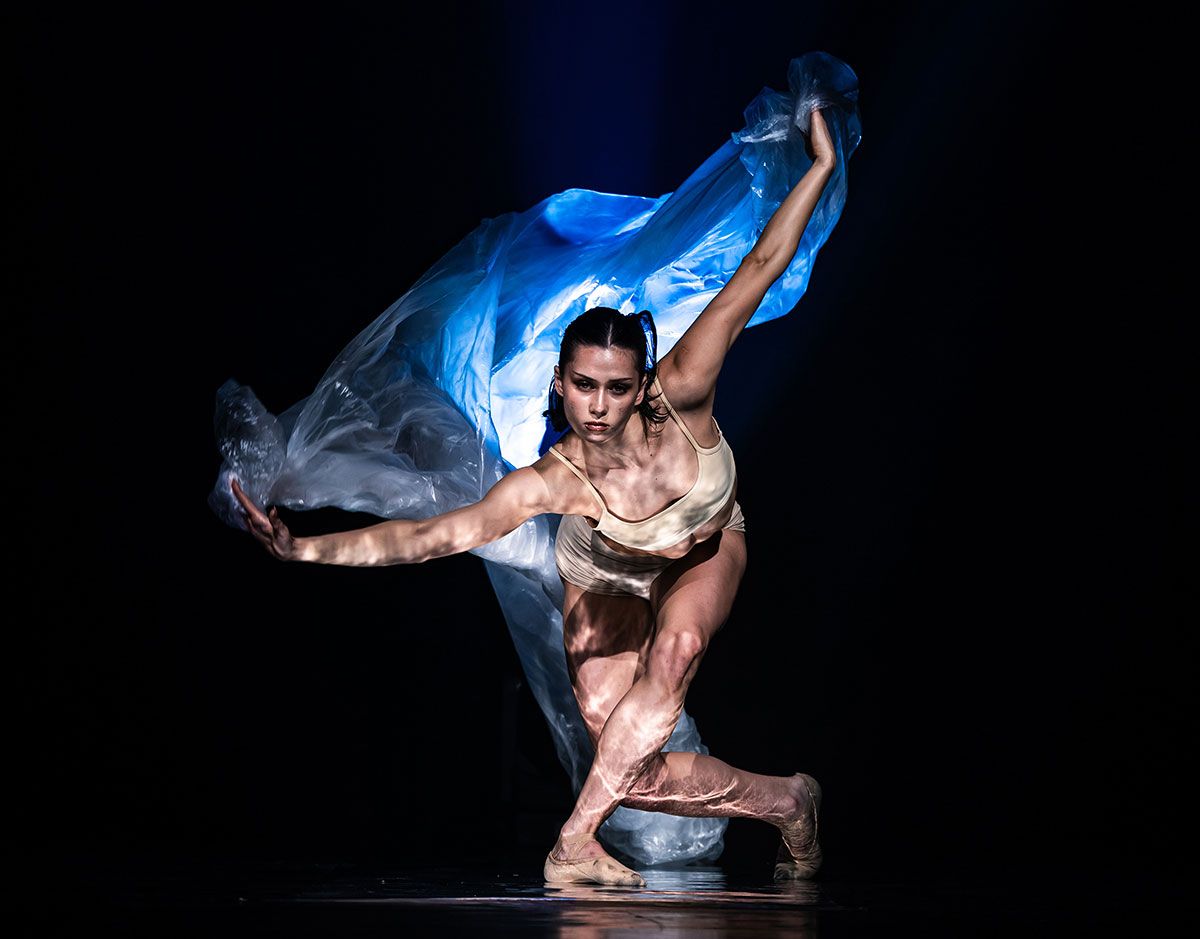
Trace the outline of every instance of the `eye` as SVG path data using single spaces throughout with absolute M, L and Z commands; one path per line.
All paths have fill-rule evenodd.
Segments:
M 614 394 L 621 395 L 625 393 L 629 390 L 629 386 L 614 386 L 612 390 Z
M 591 387 L 590 382 L 580 380 L 576 382 L 577 387 L 584 389 Z

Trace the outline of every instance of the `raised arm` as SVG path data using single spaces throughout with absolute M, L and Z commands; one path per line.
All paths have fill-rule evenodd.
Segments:
M 232 484 L 233 491 L 246 512 L 250 530 L 272 555 L 280 559 L 350 566 L 379 566 L 420 563 L 430 559 L 463 552 L 499 539 L 514 530 L 529 518 L 552 510 L 550 494 L 542 475 L 532 467 L 522 467 L 507 474 L 493 486 L 481 500 L 468 506 L 423 520 L 389 520 L 366 528 L 311 537 L 292 537 L 274 510 L 266 515 L 248 499 L 235 480 Z
M 826 184 L 833 173 L 836 157 L 831 137 L 819 109 L 811 112 L 813 164 L 771 217 L 757 241 L 728 282 L 706 307 L 659 363 L 660 377 L 664 372 L 672 376 L 661 380 L 672 387 L 672 401 L 677 408 L 696 407 L 713 395 L 717 379 L 727 353 L 761 303 L 767 291 L 792 262 L 804 231 Z

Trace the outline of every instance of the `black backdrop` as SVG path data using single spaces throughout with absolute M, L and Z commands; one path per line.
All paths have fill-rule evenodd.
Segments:
M 573 186 L 654 196 L 670 191 L 742 123 L 741 109 L 764 84 L 783 89 L 788 59 L 814 48 L 842 57 L 860 76 L 864 141 L 850 163 L 849 202 L 797 310 L 738 339 L 722 376 L 717 412 L 737 455 L 751 562 L 730 621 L 711 647 L 687 700 L 713 753 L 761 773 L 812 772 L 825 784 L 828 871 L 839 876 L 1028 870 L 1030 865 L 1169 866 L 1185 859 L 1174 815 L 1185 785 L 1185 720 L 1194 701 L 1178 637 L 1183 566 L 1168 544 L 1183 502 L 1175 407 L 1182 386 L 1167 336 L 1119 285 L 1123 257 L 1106 200 L 1120 199 L 1121 127 L 1091 120 L 1103 62 L 1069 12 L 1043 5 L 675 4 L 569 12 L 543 3 L 438 6 L 421 14 L 173 11 L 9 19 L 16 90 L 12 187 L 16 383 L 9 467 L 17 473 L 12 637 L 22 835 L 43 850 L 158 857 L 423 863 L 468 851 L 534 871 L 572 800 L 479 559 L 465 554 L 412 568 L 358 569 L 279 564 L 205 506 L 219 463 L 211 430 L 215 390 L 229 376 L 249 384 L 276 414 L 309 392 L 335 353 L 477 223 Z M 724 862 L 766 868 L 776 837 L 766 826 L 734 821 Z M 374 518 L 331 511 L 284 514 L 300 534 L 372 524 Z

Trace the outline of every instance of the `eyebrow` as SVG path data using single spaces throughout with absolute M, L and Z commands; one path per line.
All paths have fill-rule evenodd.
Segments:
M 582 373 L 572 369 L 573 374 L 577 378 L 586 380 L 595 383 L 596 380 Z M 635 380 L 631 378 L 620 378 L 610 380 L 609 384 L 617 383 L 630 384 Z

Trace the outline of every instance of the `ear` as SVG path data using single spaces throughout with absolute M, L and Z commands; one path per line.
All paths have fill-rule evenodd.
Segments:
M 554 380 L 555 390 L 559 397 L 565 399 L 565 393 L 562 381 L 559 364 L 555 364 L 554 369 Z
M 634 407 L 638 407 L 645 399 L 648 393 L 649 381 L 647 375 L 643 375 L 641 381 L 640 389 L 638 395 L 635 399 Z

